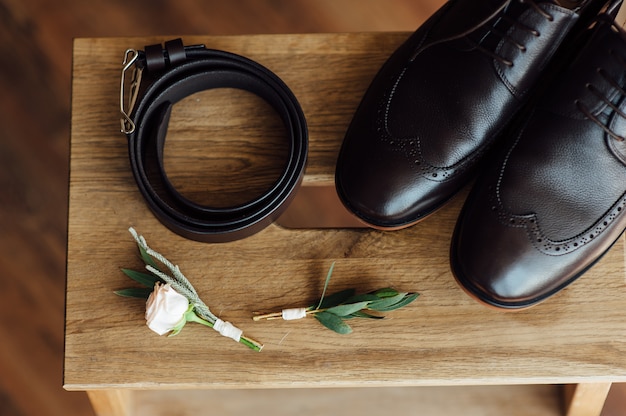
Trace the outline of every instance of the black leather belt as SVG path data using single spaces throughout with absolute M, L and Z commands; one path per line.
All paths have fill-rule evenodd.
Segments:
M 206 242 L 226 242 L 246 237 L 259 231 L 274 221 L 288 205 L 301 181 L 308 153 L 308 136 L 305 118 L 297 99 L 283 81 L 271 71 L 250 59 L 227 52 L 208 49 L 201 45 L 185 47 L 179 38 L 160 45 L 146 46 L 144 51 L 127 50 L 125 56 L 121 82 L 120 109 L 122 116 L 122 132 L 128 136 L 130 162 L 137 186 L 154 215 L 169 229 L 189 239 Z M 163 166 L 164 147 L 170 113 L 175 103 L 194 93 L 214 88 L 233 88 L 245 90 L 257 95 L 269 103 L 281 117 L 289 138 L 288 159 L 284 170 L 277 181 L 259 197 L 240 205 L 224 208 L 216 208 L 197 204 L 181 195 L 169 181 Z M 132 81 L 125 80 L 126 72 L 133 68 Z M 124 102 L 127 94 L 130 98 L 125 108 Z

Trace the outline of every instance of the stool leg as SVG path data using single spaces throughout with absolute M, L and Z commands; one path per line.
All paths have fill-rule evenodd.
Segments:
M 576 384 L 566 385 L 564 390 L 565 404 L 565 416 L 600 416 L 612 383 L 582 383 Z
M 91 390 L 93 391 L 86 391 L 97 416 L 130 416 L 132 413 L 132 392 L 127 390 Z

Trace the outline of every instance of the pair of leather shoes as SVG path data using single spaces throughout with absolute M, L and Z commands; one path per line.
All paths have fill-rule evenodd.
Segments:
M 626 39 L 626 32 L 605 14 L 580 40 L 580 52 L 511 133 L 512 142 L 480 177 L 470 193 L 458 221 L 451 246 L 451 265 L 458 282 L 477 299 L 497 307 L 515 309 L 529 307 L 549 297 L 577 279 L 598 260 L 620 236 L 626 227 Z
M 384 64 L 366 93 L 347 132 L 337 161 L 336 178 L 337 192 L 348 209 L 373 228 L 396 229 L 412 225 L 438 209 L 481 171 L 481 175 L 467 200 L 456 227 L 451 248 L 451 266 L 459 283 L 481 301 L 503 308 L 521 308 L 531 306 L 563 288 L 590 267 L 620 235 L 626 225 L 622 212 L 626 207 L 625 181 L 626 145 L 622 137 L 626 132 L 626 65 L 625 33 L 612 22 L 623 0 L 450 0 L 410 37 Z M 503 146 L 503 158 L 491 157 L 492 145 Z

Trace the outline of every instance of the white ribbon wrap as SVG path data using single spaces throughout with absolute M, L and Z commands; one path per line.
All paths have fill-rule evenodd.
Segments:
M 282 316 L 283 320 L 296 320 L 301 319 L 306 317 L 307 308 L 293 308 L 291 309 L 286 309 L 282 310 Z
M 213 325 L 213 329 L 220 333 L 220 335 L 227 337 L 239 342 L 243 333 L 243 331 L 233 325 L 229 322 L 225 322 L 218 318 Z

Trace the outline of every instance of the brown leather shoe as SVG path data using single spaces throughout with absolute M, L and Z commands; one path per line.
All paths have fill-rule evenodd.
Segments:
M 500 308 L 525 308 L 544 300 L 562 289 L 584 273 L 608 250 L 626 228 L 626 32 L 614 24 L 612 16 L 602 15 L 594 27 L 582 38 L 578 54 L 512 134 L 512 143 L 478 180 L 470 193 L 457 224 L 451 247 L 451 265 L 458 282 L 479 300 Z
M 588 26 L 608 0 L 567 0 L 567 7 L 558 5 L 555 0 L 451 0 L 444 5 L 395 52 L 380 70 L 363 98 L 344 139 L 336 167 L 336 184 L 338 193 L 349 210 L 373 227 L 391 229 L 404 227 L 415 223 L 441 206 L 472 178 L 476 166 L 488 147 L 501 133 L 536 88 L 538 80 L 546 75 L 546 70 L 557 49 L 567 36 Z

